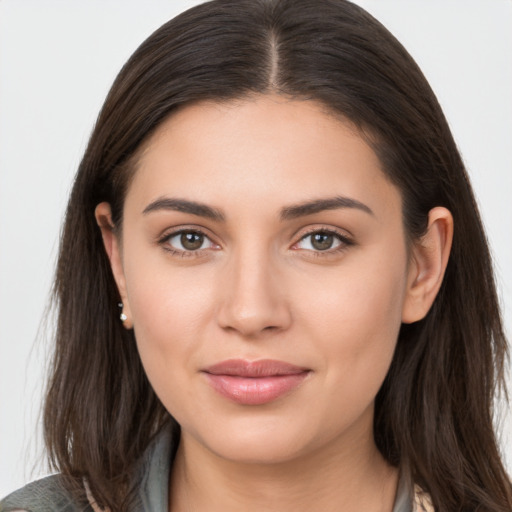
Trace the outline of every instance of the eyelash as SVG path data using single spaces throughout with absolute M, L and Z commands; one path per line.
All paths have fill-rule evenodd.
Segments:
M 306 250 L 316 257 L 325 257 L 334 255 L 344 251 L 349 247 L 355 245 L 354 241 L 345 235 L 334 229 L 330 228 L 313 228 L 302 235 L 299 241 L 292 245 L 295 246 L 309 237 L 311 237 L 316 234 L 320 234 L 332 236 L 338 240 L 339 244 L 337 247 L 324 250 L 315 250 L 303 249 Z
M 183 258 L 190 257 L 201 257 L 206 249 L 188 250 L 174 249 L 169 243 L 171 239 L 184 234 L 195 234 L 204 237 L 204 239 L 209 241 L 211 245 L 216 245 L 206 233 L 199 229 L 195 228 L 183 228 L 166 234 L 159 239 L 158 242 L 163 248 L 167 252 L 174 256 L 178 256 Z
M 345 235 L 331 228 L 313 228 L 302 235 L 299 240 L 292 245 L 292 248 L 301 242 L 316 234 L 323 234 L 335 237 L 338 241 L 339 245 L 333 249 L 320 250 L 298 249 L 307 251 L 316 257 L 326 257 L 338 254 L 344 251 L 349 247 L 355 245 L 354 241 Z M 213 245 L 216 245 L 206 233 L 199 229 L 193 228 L 183 228 L 164 235 L 158 241 L 165 251 L 169 252 L 172 256 L 179 256 L 183 258 L 190 257 L 201 257 L 207 249 L 187 250 L 175 249 L 168 242 L 173 238 L 185 234 L 194 234 L 202 236 Z

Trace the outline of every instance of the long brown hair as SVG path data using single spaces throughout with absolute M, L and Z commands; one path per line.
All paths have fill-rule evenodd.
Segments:
M 506 347 L 486 237 L 464 166 L 436 97 L 410 55 L 382 25 L 362 9 L 345 0 L 215 0 L 186 11 L 157 30 L 137 50 L 121 70 L 108 95 L 79 168 L 67 209 L 54 290 L 59 313 L 54 358 L 44 412 L 45 439 L 51 463 L 72 482 L 86 478 L 98 502 L 115 510 L 127 510 L 130 499 L 130 472 L 153 436 L 166 425 L 177 425 L 155 395 L 141 365 L 132 331 L 125 331 L 119 320 L 118 294 L 94 216 L 95 205 L 107 200 L 112 206 L 114 224 L 121 228 L 123 203 L 140 146 L 177 107 L 202 100 L 229 100 L 253 94 L 273 92 L 291 97 L 314 99 L 358 126 L 379 156 L 385 173 L 402 192 L 404 225 L 411 241 L 423 235 L 431 207 L 446 206 L 454 216 L 455 232 L 453 246 L 444 281 L 433 307 L 422 321 L 402 326 L 393 362 L 376 401 L 374 432 L 378 447 L 389 462 L 400 467 L 404 475 L 430 493 L 437 511 L 511 511 L 512 489 L 500 457 L 493 428 L 493 403 L 497 389 L 503 389 Z

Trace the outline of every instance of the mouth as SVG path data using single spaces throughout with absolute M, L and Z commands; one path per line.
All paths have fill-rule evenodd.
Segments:
M 247 361 L 240 359 L 231 359 L 211 366 L 203 370 L 208 382 L 217 393 L 236 403 L 244 405 L 260 405 L 271 402 L 295 390 L 310 374 L 311 370 L 303 367 L 299 367 L 282 361 L 270 360 Z

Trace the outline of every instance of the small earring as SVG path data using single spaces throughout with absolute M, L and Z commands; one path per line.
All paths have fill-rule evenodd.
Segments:
M 123 308 L 123 303 L 119 302 L 121 303 L 118 303 L 118 307 L 121 309 L 120 318 L 121 321 L 124 322 L 126 321 L 128 317 L 127 316 L 122 310 Z

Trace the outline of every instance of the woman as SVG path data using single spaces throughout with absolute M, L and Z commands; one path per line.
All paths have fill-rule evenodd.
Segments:
M 45 408 L 46 443 L 59 476 L 33 484 L 4 500 L 2 509 L 108 508 L 112 510 L 429 510 L 511 510 L 512 491 L 497 450 L 492 423 L 492 398 L 502 379 L 506 348 L 485 237 L 464 168 L 438 103 L 413 60 L 385 29 L 360 8 L 342 1 L 294 1 L 216 1 L 187 11 L 158 30 L 133 55 L 112 86 L 84 156 L 69 203 L 56 280 L 59 314 L 56 355 Z

